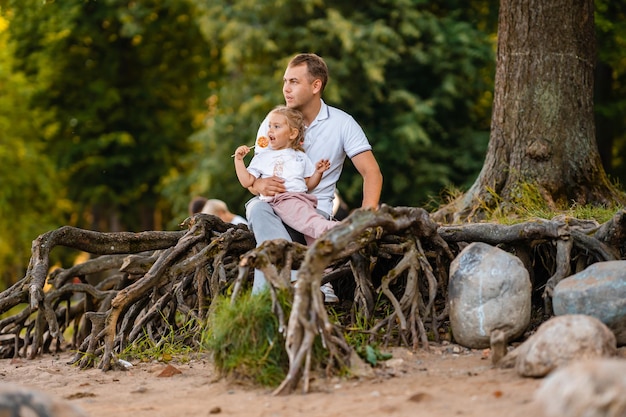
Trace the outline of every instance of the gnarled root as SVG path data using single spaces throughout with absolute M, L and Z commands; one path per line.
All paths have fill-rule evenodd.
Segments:
M 303 391 L 307 392 L 311 350 L 315 336 L 320 335 L 331 356 L 331 360 L 341 364 L 349 364 L 351 350 L 345 341 L 341 332 L 330 322 L 319 290 L 325 269 L 332 263 L 345 258 L 349 259 L 352 255 L 369 247 L 373 242 L 380 241 L 387 235 L 401 236 L 410 241 L 417 236 L 429 237 L 445 253 L 451 255 L 446 243 L 437 234 L 437 226 L 424 210 L 415 208 L 393 208 L 383 205 L 379 211 L 365 210 L 357 210 L 348 218 L 319 238 L 308 250 L 299 271 L 293 305 L 288 324 L 285 344 L 291 366 L 283 383 L 273 393 L 277 395 L 291 392 L 295 389 L 302 375 Z M 391 300 L 395 300 L 395 314 L 403 319 L 407 306 L 412 315 L 411 321 L 418 316 L 416 299 L 419 292 L 415 284 L 413 291 L 403 297 L 401 302 L 397 302 L 391 293 L 387 293 Z M 419 262 L 415 243 L 406 245 L 415 251 L 402 259 L 398 272 L 407 268 L 412 262 L 419 267 Z M 390 272 L 388 281 L 395 276 L 395 272 Z

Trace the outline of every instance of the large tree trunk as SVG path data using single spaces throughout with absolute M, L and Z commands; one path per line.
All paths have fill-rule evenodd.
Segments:
M 466 195 L 447 210 L 456 212 L 456 220 L 472 219 L 484 208 L 493 207 L 496 202 L 493 196 L 498 194 L 500 202 L 515 204 L 519 199 L 520 191 L 529 186 L 537 190 L 548 204 L 554 208 L 568 206 L 574 202 L 585 205 L 624 202 L 624 197 L 610 183 L 602 166 L 595 139 L 593 107 L 593 81 L 595 57 L 595 37 L 593 0 L 555 0 L 548 2 L 537 0 L 523 1 L 501 0 L 498 29 L 498 48 L 493 111 L 488 152 L 481 173 Z

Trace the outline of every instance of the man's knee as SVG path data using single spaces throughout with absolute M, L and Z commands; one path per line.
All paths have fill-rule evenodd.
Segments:
M 264 213 L 268 213 L 269 211 L 273 211 L 268 203 L 261 201 L 258 197 L 254 197 L 248 201 L 245 205 L 246 211 L 246 217 L 248 220 L 253 219 Z
M 262 225 L 258 228 L 263 228 L 263 223 L 271 222 L 272 217 L 277 217 L 274 212 L 271 206 L 267 202 L 261 201 L 257 196 L 247 202 L 245 206 L 246 208 L 246 217 L 248 221 L 248 226 L 251 231 L 256 234 L 255 229 L 255 225 Z

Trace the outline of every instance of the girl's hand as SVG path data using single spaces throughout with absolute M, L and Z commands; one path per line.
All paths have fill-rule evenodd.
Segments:
M 250 152 L 250 148 L 248 146 L 244 145 L 242 145 L 237 148 L 234 154 L 235 159 L 240 160 L 242 159 Z
M 327 159 L 322 159 L 316 163 L 316 172 L 321 173 L 325 172 L 326 171 L 330 168 L 330 161 Z

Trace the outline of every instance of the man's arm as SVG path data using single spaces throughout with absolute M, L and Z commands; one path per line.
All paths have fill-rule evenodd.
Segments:
M 351 160 L 355 167 L 363 178 L 363 193 L 362 208 L 371 208 L 376 209 L 378 208 L 382 187 L 383 179 L 381 171 L 372 151 L 366 151 L 354 156 Z
M 273 177 L 263 178 L 257 178 L 252 185 L 248 189 L 252 194 L 257 195 L 273 196 L 277 194 L 282 193 L 286 191 L 284 184 L 284 179 L 274 176 Z

